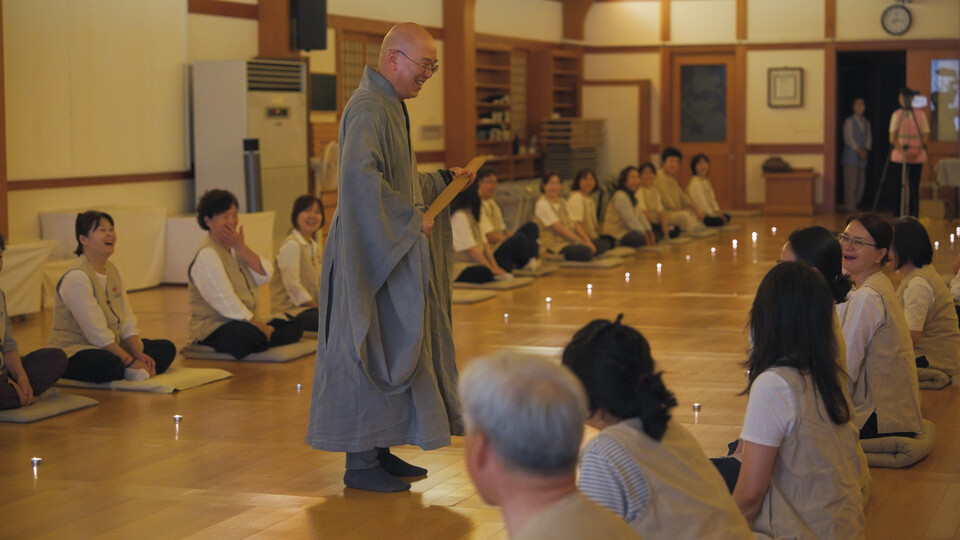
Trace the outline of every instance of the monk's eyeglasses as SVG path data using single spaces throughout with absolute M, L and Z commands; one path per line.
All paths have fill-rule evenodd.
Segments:
M 439 62 L 435 62 L 431 65 L 423 64 L 414 60 L 401 50 L 397 49 L 392 49 L 401 54 L 405 58 L 423 69 L 425 74 L 430 75 L 437 73 L 440 69 Z

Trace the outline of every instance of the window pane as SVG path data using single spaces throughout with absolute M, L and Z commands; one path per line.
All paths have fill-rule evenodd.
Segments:
M 683 65 L 681 69 L 681 130 L 680 137 L 682 142 L 726 142 L 726 65 Z
M 960 97 L 958 97 L 958 72 L 960 72 L 960 59 L 934 59 L 931 63 L 931 93 L 930 100 L 931 116 L 930 127 L 932 140 L 951 142 L 958 140 L 958 130 L 960 130 Z

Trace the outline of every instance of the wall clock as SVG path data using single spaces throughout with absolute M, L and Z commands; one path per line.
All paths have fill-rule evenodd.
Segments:
M 906 33 L 910 28 L 912 21 L 911 13 L 905 5 L 899 4 L 888 6 L 883 12 L 881 18 L 881 23 L 884 30 L 889 34 L 895 36 L 900 36 Z

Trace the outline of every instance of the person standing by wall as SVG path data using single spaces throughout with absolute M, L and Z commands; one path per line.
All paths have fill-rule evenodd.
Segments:
M 856 211 L 865 189 L 866 169 L 869 153 L 872 147 L 872 141 L 871 126 L 869 120 L 864 117 L 865 105 L 863 98 L 857 97 L 853 102 L 852 106 L 853 114 L 846 118 L 843 124 L 843 133 L 844 147 L 842 157 L 844 192 L 844 209 L 851 212 Z

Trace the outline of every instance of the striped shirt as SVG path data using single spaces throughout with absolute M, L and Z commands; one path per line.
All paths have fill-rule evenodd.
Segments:
M 579 479 L 578 486 L 580 491 L 600 505 L 612 511 L 630 523 L 642 513 L 649 501 L 649 492 L 641 470 L 636 461 L 619 442 L 602 432 L 587 444 L 581 452 L 579 463 Z

